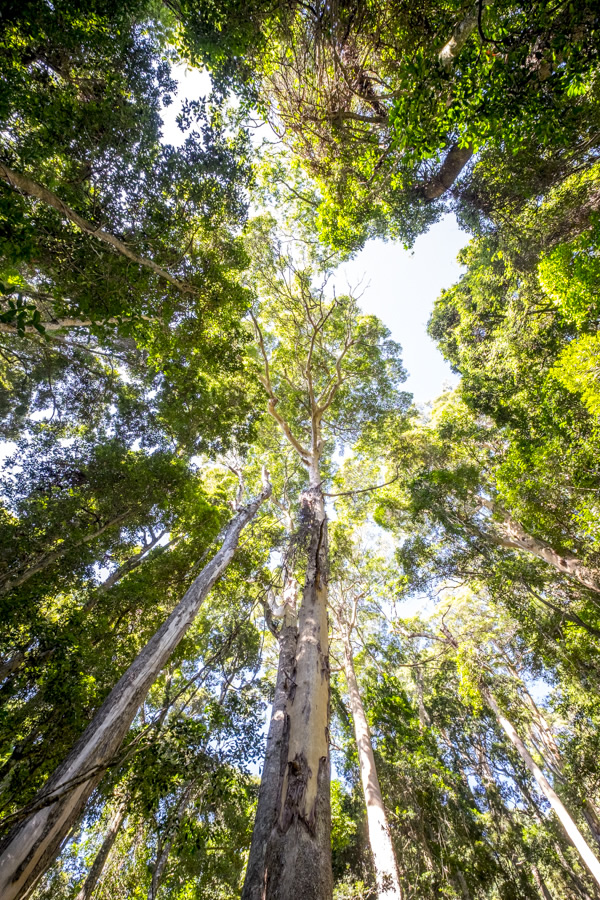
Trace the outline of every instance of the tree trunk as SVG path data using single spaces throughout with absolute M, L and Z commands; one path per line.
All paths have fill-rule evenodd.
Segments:
M 311 478 L 311 485 L 301 498 L 301 529 L 306 532 L 309 542 L 305 582 L 299 615 L 297 647 L 286 705 L 280 767 L 276 765 L 277 752 L 263 776 L 261 818 L 257 825 L 259 832 L 244 886 L 243 900 L 298 900 L 331 900 L 332 888 L 330 821 L 329 692 L 327 596 L 327 525 L 320 483 Z M 263 852 L 264 841 L 269 825 L 274 822 L 272 826 Z
M 140 705 L 154 681 L 187 631 L 207 594 L 233 558 L 242 530 L 253 518 L 262 502 L 270 495 L 271 487 L 267 484 L 259 496 L 235 515 L 226 528 L 221 546 L 213 558 L 203 569 L 167 620 L 151 639 L 113 689 L 67 758 L 50 778 L 31 805 L 33 809 L 23 821 L 14 826 L 0 845 L 0 895 L 3 900 L 15 900 L 22 897 L 50 866 L 74 823 L 78 820 L 90 795 L 115 757 Z
M 242 893 L 242 900 L 262 900 L 264 875 L 265 856 L 269 838 L 277 822 L 281 784 L 287 764 L 289 731 L 288 706 L 291 702 L 295 688 L 294 674 L 298 632 L 295 612 L 287 604 L 278 638 L 280 648 L 275 692 L 267 741 L 256 814 L 248 863 Z
M 98 852 L 82 887 L 74 900 L 90 900 L 96 886 L 100 879 L 124 818 L 129 800 L 129 796 L 126 792 L 119 802 L 111 818 L 102 844 Z
M 513 518 L 509 513 L 493 501 L 478 497 L 479 503 L 500 518 L 501 534 L 486 532 L 491 539 L 502 546 L 527 552 L 537 557 L 596 593 L 600 593 L 600 576 L 584 564 L 572 553 L 560 554 L 544 541 L 528 534 L 518 521 Z
M 549 802 L 560 821 L 567 835 L 579 853 L 582 859 L 598 885 L 600 885 L 600 863 L 585 840 L 578 827 L 562 803 L 560 799 L 542 772 L 534 761 L 522 740 L 511 723 L 501 712 L 490 690 L 485 685 L 481 684 L 480 689 L 482 696 L 488 705 L 493 711 L 500 725 L 534 778 L 540 790 Z
M 65 541 L 55 550 L 45 553 L 38 557 L 36 561 L 27 567 L 25 571 L 13 578 L 8 572 L 0 581 L 0 596 L 8 593 L 13 589 L 20 586 L 53 563 L 72 550 L 89 543 L 103 534 L 111 528 L 121 524 L 130 514 L 130 510 L 127 511 L 109 521 L 73 544 Z
M 168 825 L 165 842 L 159 842 L 155 864 L 153 868 L 151 881 L 148 893 L 148 900 L 156 900 L 158 892 L 173 843 L 180 825 L 183 816 L 192 796 L 193 791 L 196 786 L 196 780 L 192 779 L 185 787 L 179 800 L 176 807 L 174 816 Z
M 449 69 L 453 61 L 460 53 L 471 34 L 477 29 L 481 10 L 491 2 L 491 0 L 482 0 L 480 10 L 480 4 L 476 3 L 468 12 L 455 28 L 451 37 L 444 46 L 438 55 L 438 60 L 444 68 Z
M 116 252 L 138 265 L 149 269 L 161 278 L 169 282 L 183 292 L 195 293 L 196 289 L 191 285 L 181 281 L 156 264 L 153 260 L 139 256 L 135 253 L 124 243 L 112 235 L 82 218 L 55 194 L 23 174 L 14 171 L 0 161 L 0 177 L 13 188 L 25 195 L 42 202 L 58 211 L 61 215 L 72 222 L 85 233 L 89 234 L 112 247 Z
M 535 865 L 532 865 L 531 868 L 535 883 L 543 900 L 553 900 L 552 896 L 549 891 L 539 871 Z
M 438 171 L 430 180 L 425 183 L 422 189 L 425 200 L 430 202 L 440 198 L 454 183 L 473 155 L 473 146 L 460 147 L 455 143 L 449 150 Z
M 402 900 L 395 855 L 376 768 L 369 727 L 360 695 L 354 668 L 352 650 L 347 632 L 344 636 L 344 668 L 347 682 L 358 753 L 363 791 L 366 805 L 369 840 L 373 858 L 379 900 Z

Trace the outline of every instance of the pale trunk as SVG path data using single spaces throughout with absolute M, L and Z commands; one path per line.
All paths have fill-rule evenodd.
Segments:
M 492 0 L 482 0 L 480 10 L 480 4 L 476 3 L 468 12 L 455 28 L 451 37 L 438 54 L 439 61 L 444 68 L 449 69 L 452 63 L 460 53 L 470 36 L 478 27 L 479 17 L 482 9 L 489 4 Z
M 561 572 L 593 591 L 600 593 L 600 578 L 597 573 L 592 570 L 571 553 L 559 553 L 546 542 L 528 534 L 519 522 L 497 504 L 484 498 L 478 498 L 480 503 L 500 518 L 501 534 L 488 533 L 490 537 L 502 546 L 527 552 L 549 564 Z
M 148 894 L 148 900 L 156 900 L 157 895 L 168 860 L 172 846 L 180 826 L 182 818 L 190 801 L 194 789 L 196 785 L 194 778 L 184 789 L 180 798 L 177 804 L 174 816 L 169 825 L 164 841 L 159 842 L 155 864 L 153 868 L 151 881 Z
M 111 818 L 102 844 L 98 852 L 82 887 L 74 900 L 90 900 L 95 888 L 101 877 L 105 866 L 111 852 L 124 818 L 129 799 L 127 793 L 119 802 Z
M 74 544 L 65 541 L 57 549 L 43 554 L 22 573 L 12 578 L 8 573 L 0 582 L 0 595 L 3 595 L 27 582 L 31 578 L 46 568 L 72 550 L 89 543 L 99 537 L 111 528 L 121 524 L 129 514 L 129 510 L 109 521 L 93 532 L 85 536 Z
M 192 623 L 205 597 L 233 558 L 242 530 L 253 518 L 262 502 L 271 494 L 268 485 L 258 498 L 237 513 L 227 526 L 221 547 L 195 580 L 173 612 L 141 652 L 111 692 L 63 764 L 59 766 L 33 802 L 30 814 L 10 831 L 0 845 L 0 895 L 3 900 L 22 898 L 53 862 L 70 830 L 81 814 L 90 795 L 115 757 L 140 705 L 151 686 Z
M 286 607 L 279 635 L 279 651 L 278 670 L 270 723 L 267 740 L 256 814 L 249 857 L 241 900 L 262 900 L 265 871 L 265 856 L 270 835 L 277 823 L 281 784 L 287 764 L 289 731 L 289 720 L 287 710 L 295 689 L 295 659 L 297 643 L 297 620 L 293 609 Z
M 379 900 L 401 900 L 402 896 L 400 886 L 395 855 L 377 773 L 369 728 L 359 691 L 353 663 L 352 649 L 347 635 L 345 635 L 344 648 L 345 672 L 347 682 L 359 760 L 362 785 L 366 805 L 369 840 L 373 858 Z
M 559 819 L 567 835 L 579 853 L 582 859 L 598 885 L 600 885 L 600 863 L 585 840 L 578 827 L 564 806 L 562 802 L 532 757 L 511 723 L 501 712 L 491 692 L 486 686 L 482 684 L 481 689 L 482 696 L 493 711 L 500 725 L 515 748 L 526 766 L 534 778 L 540 790 L 546 798 Z
M 269 802 L 275 799 L 276 807 L 261 811 L 261 843 L 267 823 L 273 822 L 264 852 L 258 847 L 244 886 L 244 898 L 270 900 L 331 900 L 332 892 L 330 800 L 328 624 L 327 615 L 327 526 L 322 494 L 319 484 L 311 478 L 311 486 L 302 496 L 301 520 L 309 539 L 305 582 L 298 620 L 298 636 L 295 663 L 285 715 L 283 751 L 280 768 L 272 766 L 273 779 L 277 776 L 277 791 L 270 785 L 268 792 Z

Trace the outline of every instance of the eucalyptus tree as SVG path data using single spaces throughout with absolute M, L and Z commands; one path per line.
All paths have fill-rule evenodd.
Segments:
M 255 498 L 236 512 L 222 532 L 221 545 L 212 558 L 200 572 L 168 618 L 149 641 L 117 683 L 67 757 L 58 767 L 26 811 L 22 820 L 17 822 L 3 840 L 0 849 L 0 866 L 4 894 L 8 897 L 22 897 L 39 878 L 53 861 L 63 840 L 79 817 L 93 790 L 117 753 L 140 705 L 152 684 L 186 633 L 206 596 L 233 558 L 242 532 L 271 493 L 271 487 L 265 475 L 262 489 Z
M 381 618 L 382 612 L 377 600 L 392 586 L 385 558 L 369 554 L 354 535 L 345 535 L 337 528 L 335 533 L 339 540 L 335 542 L 330 591 L 330 606 L 333 618 L 332 642 L 339 644 L 356 741 L 364 799 L 366 807 L 370 848 L 372 853 L 377 885 L 377 896 L 383 900 L 401 900 L 402 896 L 392 837 L 379 781 L 369 725 L 356 674 L 354 644 L 364 640 L 363 632 L 358 630 L 370 613 Z
M 252 253 L 258 298 L 252 317 L 257 346 L 257 376 L 267 396 L 267 411 L 299 458 L 307 478 L 299 499 L 299 538 L 302 548 L 303 592 L 298 614 L 298 633 L 291 676 L 287 679 L 284 717 L 286 733 L 279 752 L 280 766 L 265 767 L 243 897 L 293 897 L 300 891 L 308 897 L 331 897 L 330 803 L 329 798 L 329 673 L 327 609 L 328 587 L 328 539 L 323 484 L 328 478 L 334 446 L 356 439 L 363 429 L 407 408 L 407 396 L 398 390 L 405 376 L 399 358 L 399 349 L 381 323 L 372 316 L 361 316 L 354 297 L 327 297 L 326 283 L 317 284 L 318 272 L 301 266 L 274 241 L 268 220 L 257 221 L 252 238 Z M 267 759 L 273 755 L 268 745 Z

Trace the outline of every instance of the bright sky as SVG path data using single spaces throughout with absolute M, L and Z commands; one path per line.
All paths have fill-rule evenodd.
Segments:
M 461 270 L 456 261 L 456 254 L 468 241 L 466 233 L 460 231 L 453 216 L 448 216 L 416 240 L 414 251 L 405 251 L 400 244 L 372 240 L 354 260 L 342 267 L 335 281 L 338 290 L 362 286 L 363 293 L 361 304 L 364 311 L 378 316 L 391 330 L 393 339 L 402 344 L 404 363 L 409 375 L 405 388 L 412 392 L 418 404 L 433 400 L 441 393 L 444 385 L 455 385 L 457 380 L 426 332 L 426 326 L 435 300 L 443 288 L 450 287 L 459 277 Z M 206 73 L 180 65 L 173 72 L 179 83 L 179 92 L 171 106 L 163 110 L 164 140 L 174 144 L 182 143 L 183 136 L 175 121 L 184 99 L 196 99 L 210 91 L 210 78 Z

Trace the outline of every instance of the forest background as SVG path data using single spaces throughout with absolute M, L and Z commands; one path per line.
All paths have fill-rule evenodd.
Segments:
M 320 898 L 596 898 L 600 895 L 598 418 L 600 407 L 598 10 L 593 2 L 488 3 L 351 3 L 59 2 L 33 0 L 0 10 L 0 254 L 0 418 L 4 452 L 0 539 L 0 829 L 0 890 L 4 898 Z M 423 247 L 439 291 L 424 338 L 403 327 L 428 316 L 403 270 L 381 264 Z M 450 367 L 450 382 L 434 404 L 413 403 L 406 368 L 429 368 L 424 340 L 434 340 Z M 400 346 L 373 309 L 401 311 Z M 174 102 L 182 69 L 201 86 Z M 371 295 L 384 305 L 371 306 L 357 275 L 373 267 Z

